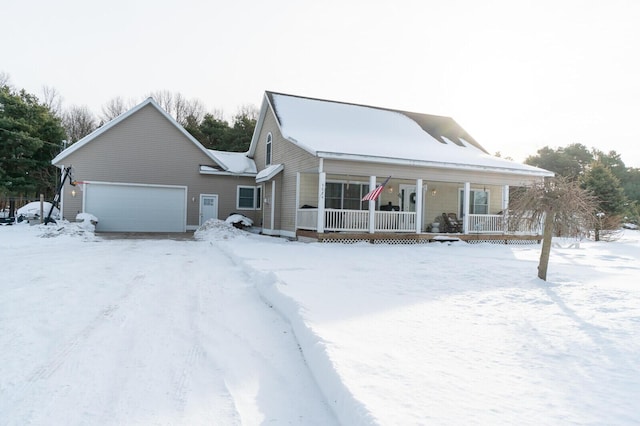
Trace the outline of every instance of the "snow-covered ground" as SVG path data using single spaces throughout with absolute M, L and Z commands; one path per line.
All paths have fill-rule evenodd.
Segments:
M 0 228 L 1 283 L 0 291 L 0 424 L 300 424 L 373 424 L 390 425 L 451 424 L 639 424 L 640 418 L 640 231 L 626 230 L 618 242 L 562 241 L 552 251 L 547 283 L 536 278 L 540 246 L 468 245 L 463 243 L 402 246 L 360 244 L 344 245 L 293 242 L 246 233 L 218 222 L 209 224 L 193 241 L 104 239 L 83 228 L 21 225 Z

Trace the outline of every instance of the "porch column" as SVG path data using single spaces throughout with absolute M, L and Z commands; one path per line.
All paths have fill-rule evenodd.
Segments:
M 317 233 L 324 233 L 324 227 L 325 205 L 325 196 L 326 176 L 326 172 L 319 172 L 318 196 L 317 223 Z
M 271 216 L 270 220 L 271 230 L 275 230 L 275 214 L 276 200 L 276 183 L 275 179 L 271 181 Z
M 374 200 L 369 200 L 369 233 L 374 233 L 375 231 L 375 205 L 376 201 Z M 373 190 L 376 186 L 376 176 L 370 176 L 369 187 L 369 191 Z
M 502 209 L 505 214 L 507 212 L 509 204 L 509 185 L 505 185 L 503 186 L 502 195 Z
M 470 182 L 464 182 L 463 201 L 463 234 L 468 234 L 469 222 L 469 208 L 470 186 Z
M 416 204 L 415 202 L 416 209 L 416 233 L 422 233 L 423 204 L 423 179 L 416 179 Z
M 294 228 L 297 232 L 298 226 L 298 211 L 300 208 L 300 172 L 296 172 L 296 184 L 295 205 L 295 211 Z
M 503 186 L 502 195 L 502 214 L 503 232 L 507 232 L 508 230 L 508 219 L 509 197 L 509 185 L 505 185 Z

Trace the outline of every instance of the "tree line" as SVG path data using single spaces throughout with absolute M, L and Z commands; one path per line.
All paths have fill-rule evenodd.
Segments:
M 140 102 L 132 99 L 126 100 L 118 96 L 113 98 L 103 105 L 100 114 L 96 115 L 88 107 L 75 105 L 63 107 L 62 96 L 54 88 L 44 87 L 41 98 L 13 87 L 7 74 L 0 72 L 0 201 L 9 197 L 35 198 L 42 193 L 48 199 L 52 198 L 57 186 L 57 169 L 49 163 L 61 151 L 136 105 Z M 237 152 L 248 151 L 258 115 L 257 107 L 249 105 L 241 106 L 229 121 L 225 120 L 223 110 L 208 111 L 199 99 L 188 99 L 181 94 L 164 90 L 148 93 L 144 98 L 151 97 L 194 137 L 208 149 Z
M 551 171 L 567 180 L 575 182 L 582 188 L 594 196 L 597 201 L 596 209 L 602 218 L 604 228 L 614 229 L 618 227 L 622 221 L 632 222 L 637 224 L 640 218 L 640 169 L 626 166 L 621 157 L 616 151 L 604 152 L 595 148 L 589 149 L 580 143 L 574 143 L 567 146 L 554 149 L 547 146 L 538 150 L 536 155 L 529 156 L 524 163 Z

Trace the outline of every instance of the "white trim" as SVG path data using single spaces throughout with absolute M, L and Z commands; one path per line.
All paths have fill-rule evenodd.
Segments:
M 266 136 L 265 145 L 265 167 L 271 166 L 272 165 L 273 155 L 273 136 L 271 132 L 268 132 Z
M 423 193 L 424 195 L 423 188 L 423 179 L 419 178 L 416 181 L 416 204 L 415 202 L 416 210 L 416 233 L 420 234 L 422 230 L 423 214 Z
M 247 211 L 252 210 L 250 211 L 261 210 L 257 205 L 257 201 L 256 199 L 258 186 L 252 185 L 236 185 L 236 210 L 243 210 Z M 253 207 L 240 207 L 239 203 L 240 197 L 240 189 L 242 188 L 247 189 L 245 188 L 253 189 Z
M 501 205 L 503 213 L 507 213 L 509 206 L 509 192 L 510 190 L 509 185 L 504 185 L 502 189 L 502 205 Z
M 258 173 L 234 173 L 232 172 L 215 170 L 209 166 L 205 166 L 201 165 L 200 167 L 199 174 L 206 175 L 232 176 L 249 177 L 255 177 Z
M 540 169 L 540 171 L 515 168 L 473 165 L 461 163 L 446 163 L 430 161 L 371 156 L 365 155 L 337 153 L 331 152 L 319 152 L 315 154 L 321 159 L 325 158 L 330 159 L 350 161 L 384 164 L 440 168 L 479 171 L 501 172 L 508 174 L 545 177 L 546 176 L 554 176 L 555 173 Z
M 463 217 L 463 234 L 468 234 L 469 226 L 469 201 L 471 190 L 471 186 L 470 182 L 465 182 L 463 189 L 463 209 L 462 213 Z
M 300 177 L 300 172 L 296 172 L 296 184 L 295 205 L 295 209 L 296 213 L 294 216 L 294 229 L 298 230 L 298 216 L 297 211 L 300 207 L 300 181 L 301 181 Z
M 256 175 L 256 183 L 260 183 L 268 181 L 272 179 L 284 169 L 284 164 L 273 164 L 261 171 Z
M 318 201 L 317 203 L 318 207 L 317 228 L 317 233 L 324 233 L 324 227 L 325 205 L 326 181 L 326 173 L 321 171 L 318 175 Z M 297 212 L 297 205 L 296 210 Z
M 275 208 L 276 202 L 275 204 L 276 196 L 276 181 L 274 180 L 270 182 L 272 183 L 271 199 L 272 201 L 271 204 L 271 218 L 270 216 L 271 225 L 270 229 L 274 229 L 275 227 Z
M 368 232 L 373 234 L 375 231 L 375 214 L 376 200 L 369 200 L 368 209 Z M 369 191 L 372 191 L 376 186 L 376 177 L 377 176 L 373 175 L 369 177 Z

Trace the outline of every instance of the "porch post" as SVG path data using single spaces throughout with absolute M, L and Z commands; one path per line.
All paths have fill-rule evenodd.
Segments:
M 416 204 L 415 202 L 416 209 L 416 233 L 421 233 L 422 229 L 423 207 L 423 179 L 416 179 Z
M 464 182 L 463 201 L 463 234 L 468 234 L 469 229 L 469 206 L 470 186 L 470 182 Z
M 502 214 L 503 232 L 507 232 L 508 230 L 508 219 L 509 197 L 509 185 L 505 185 L 503 186 L 502 195 Z
M 502 209 L 505 214 L 507 212 L 509 204 L 509 185 L 505 185 L 503 186 L 502 195 Z
M 271 187 L 271 216 L 270 220 L 271 224 L 271 230 L 275 230 L 275 209 L 276 201 L 275 203 L 276 197 L 276 183 L 275 179 L 271 181 L 272 186 Z
M 317 223 L 317 233 L 324 233 L 324 227 L 325 205 L 325 194 L 326 176 L 326 172 L 319 172 L 318 196 Z
M 369 233 L 374 233 L 375 231 L 375 205 L 376 201 L 374 200 L 369 200 Z M 370 176 L 369 187 L 369 191 L 373 190 L 376 186 L 376 176 Z
M 295 205 L 295 211 L 294 228 L 297 232 L 298 224 L 298 211 L 300 207 L 300 172 L 296 172 L 296 184 Z

